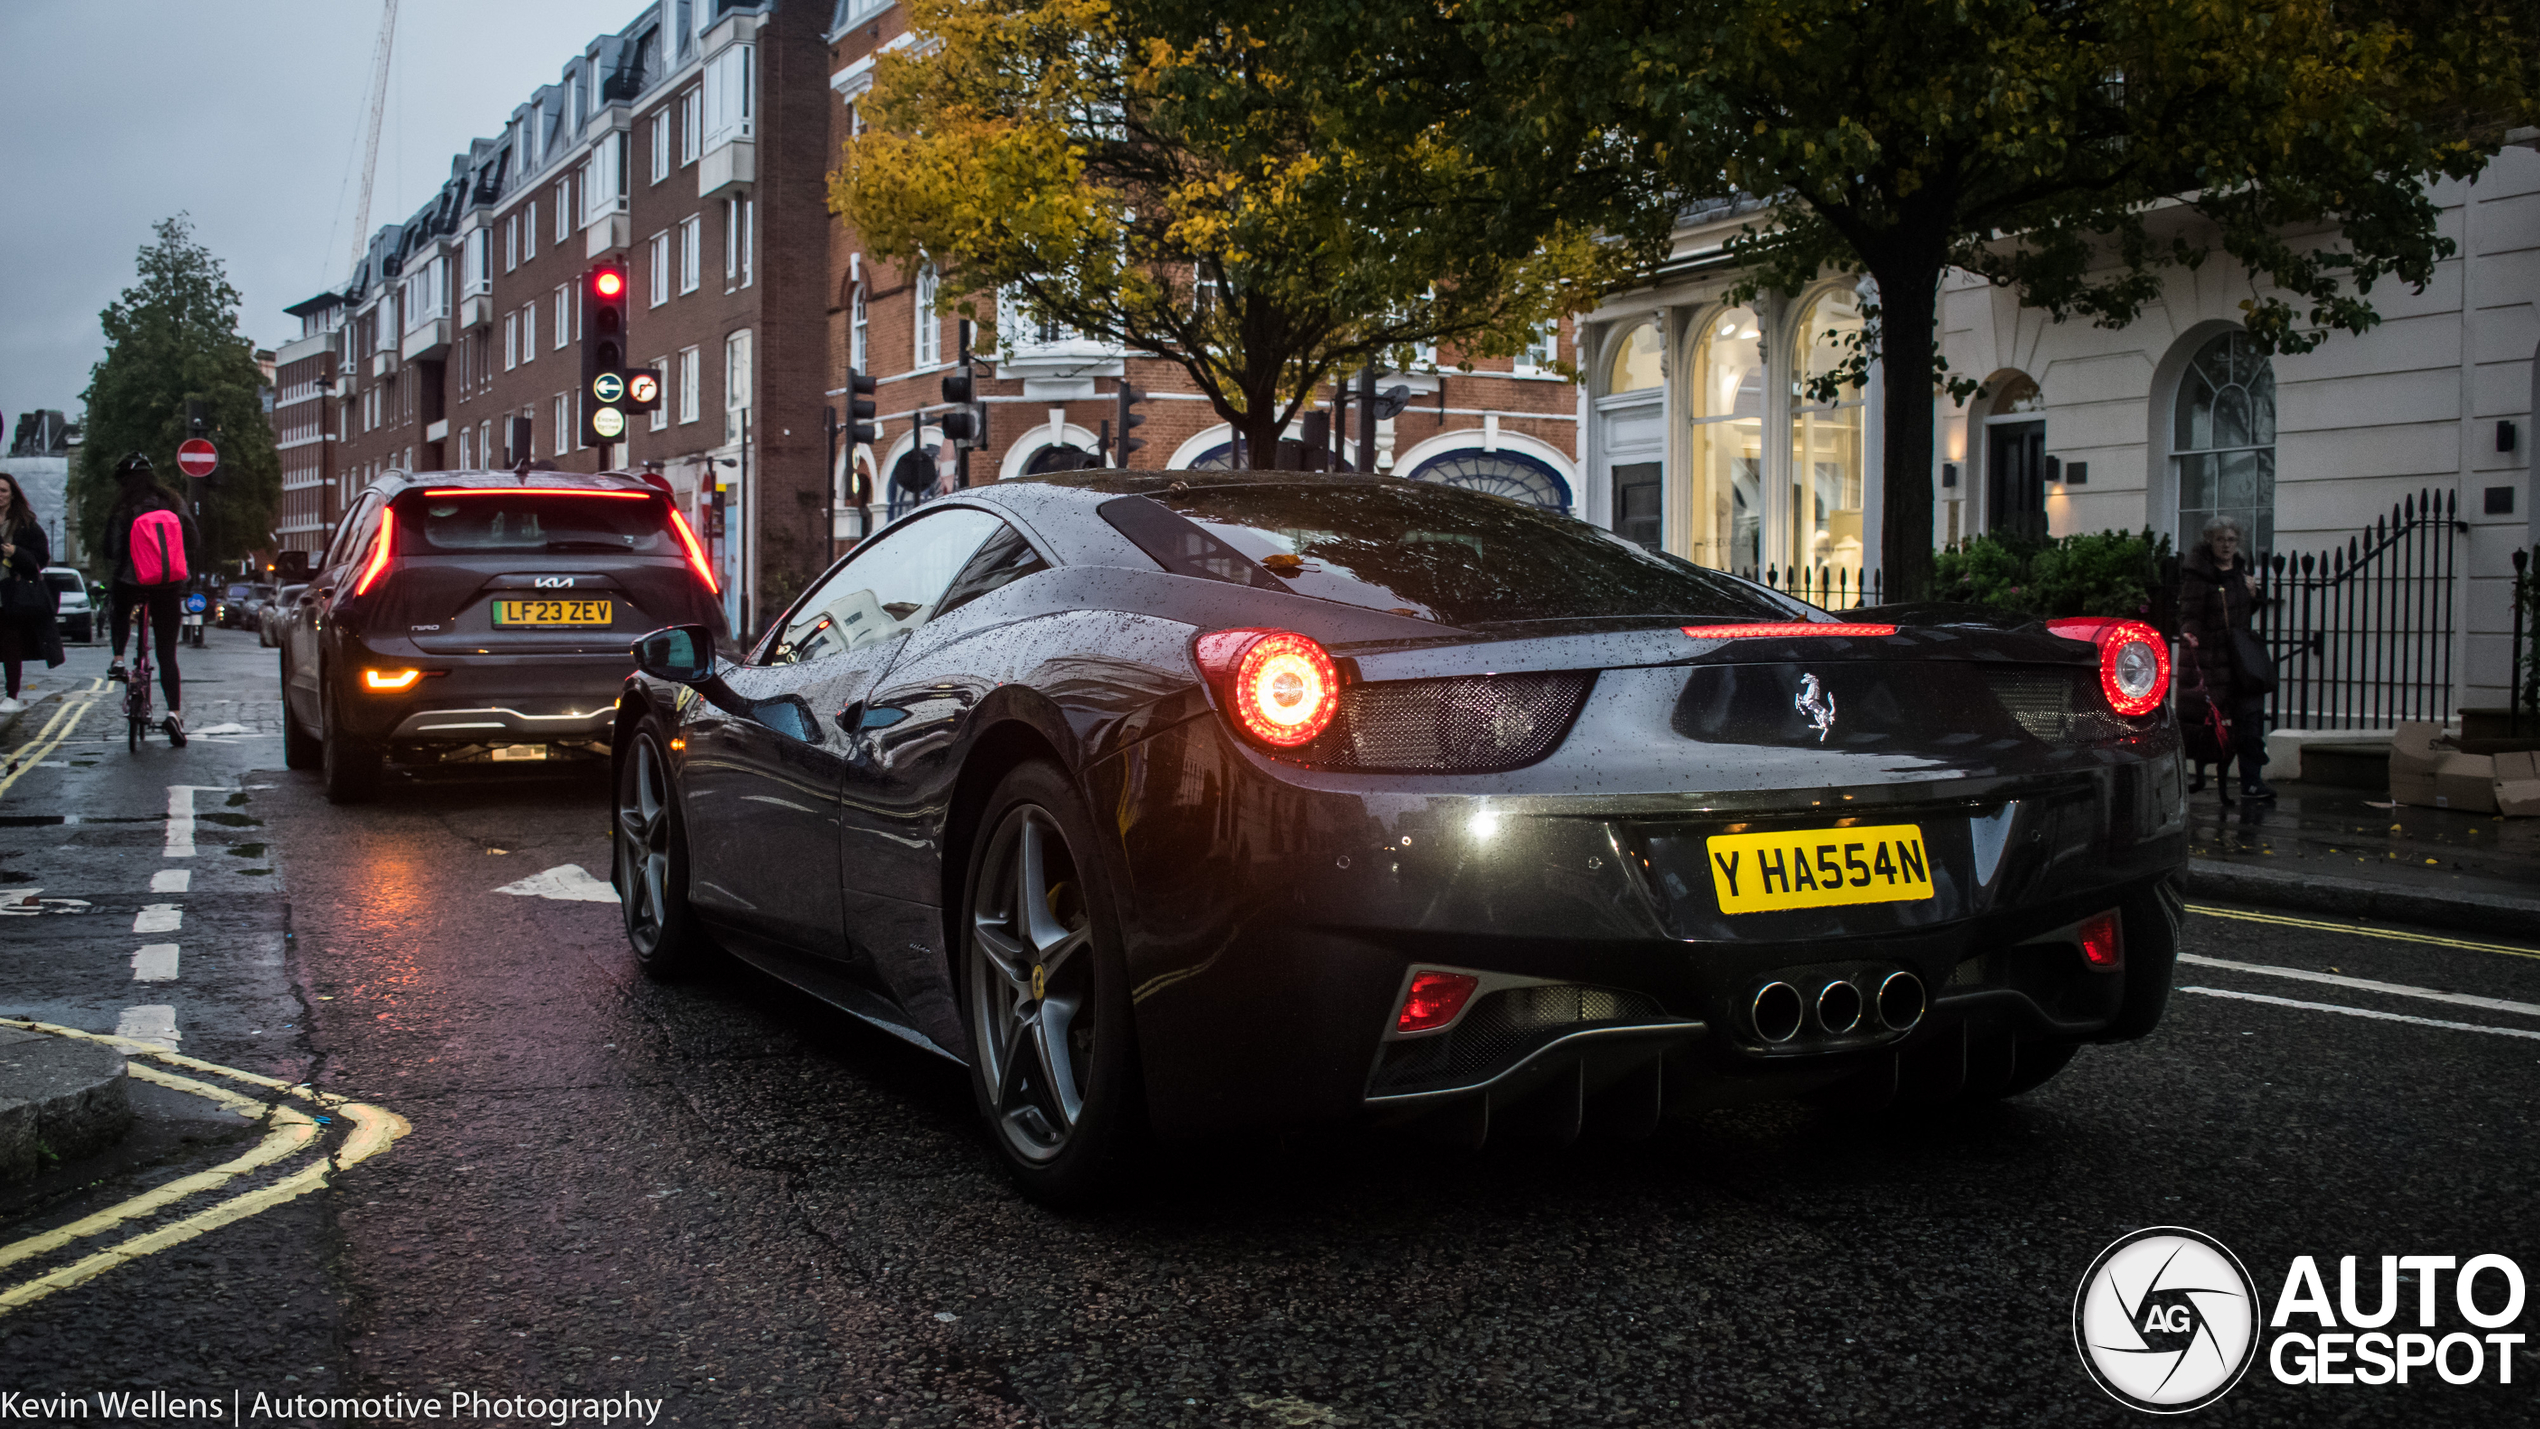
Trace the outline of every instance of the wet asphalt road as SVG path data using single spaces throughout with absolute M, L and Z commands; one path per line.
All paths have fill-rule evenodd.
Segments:
M 2357 1255 L 2505 1253 L 2540 1276 L 2529 1201 L 2539 1170 L 2540 1015 L 2192 964 L 2162 1029 L 2138 1046 L 2092 1049 L 2041 1091 L 1978 1111 L 1857 1121 L 1777 1104 L 1679 1116 L 1648 1142 L 1452 1154 L 1364 1132 L 1162 1152 L 1147 1186 L 1104 1214 L 1059 1217 L 1020 1200 L 1001 1181 L 958 1069 L 738 969 L 667 987 L 636 973 L 610 904 L 494 891 L 567 864 L 606 877 L 605 781 L 536 769 L 398 785 L 376 806 L 337 810 L 281 763 L 271 654 L 228 632 L 188 658 L 192 723 L 240 732 L 128 755 L 103 703 L 0 795 L 0 898 L 81 899 L 88 907 L 0 918 L 0 1013 L 113 1032 L 135 1005 L 168 1006 L 186 1054 L 343 1093 L 404 1116 L 412 1134 L 309 1195 L 0 1316 L 0 1392 L 641 1394 L 666 1400 L 658 1421 L 698 1425 L 1054 1425 L 2114 1423 L 2136 1418 L 2091 1385 L 2072 1348 L 2072 1294 L 2095 1253 L 2134 1227 L 2185 1224 L 2229 1244 L 2273 1303 L 2292 1257 Z M 2201 914 L 2189 920 L 2196 955 L 2540 1005 L 2540 957 L 2488 938 L 2455 947 Z M 2540 1358 L 2525 1344 L 2512 1383 L 2288 1386 L 2260 1367 L 2200 1419 L 2225 1424 L 2529 1423 Z M 239 1129 L 169 1103 L 97 1184 L 15 1196 L 0 1242 L 70 1219 L 234 1148 Z M 174 982 L 131 981 L 140 910 L 175 901 L 183 921 Z M 196 854 L 167 855 L 169 785 L 194 787 Z M 184 893 L 151 892 L 154 876 L 188 865 Z M 2394 1014 L 2370 1019 L 2221 992 Z M 2445 1282 L 2437 1333 L 2461 1328 Z

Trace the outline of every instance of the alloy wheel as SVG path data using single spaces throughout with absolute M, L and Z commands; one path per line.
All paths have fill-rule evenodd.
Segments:
M 1071 851 L 1056 820 L 1040 806 L 1025 803 L 1010 810 L 996 831 L 972 896 L 967 985 L 972 1037 L 998 1129 L 1012 1150 L 1029 1162 L 1047 1162 L 1064 1152 L 1083 1115 L 1094 1064 L 1092 922 Z
M 650 955 L 660 943 L 666 925 L 671 833 L 669 786 L 657 744 L 645 736 L 635 741 L 622 781 L 617 813 L 620 893 L 629 936 L 640 953 Z

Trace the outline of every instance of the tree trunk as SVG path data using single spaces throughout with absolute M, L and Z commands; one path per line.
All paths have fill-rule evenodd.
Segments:
M 1935 259 L 1870 265 L 1879 288 L 1881 361 L 1883 386 L 1883 515 L 1880 552 L 1883 601 L 1896 602 L 1925 599 L 1931 588 L 1934 566 L 1932 454 L 1935 428 L 1931 377 L 1936 346 L 1937 288 L 1943 265 Z

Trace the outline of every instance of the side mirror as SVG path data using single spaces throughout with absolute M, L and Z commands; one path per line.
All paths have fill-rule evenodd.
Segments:
M 661 629 L 638 638 L 630 649 L 637 669 L 648 675 L 686 685 L 698 685 L 714 678 L 714 647 L 711 629 L 704 625 L 684 625 Z

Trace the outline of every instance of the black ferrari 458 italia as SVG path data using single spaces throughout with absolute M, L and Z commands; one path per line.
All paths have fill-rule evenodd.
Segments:
M 1804 1092 L 1859 1107 L 2002 1096 L 2041 1084 L 2087 1043 L 2141 1038 L 2160 1018 L 2172 977 L 2186 841 L 2181 761 L 2161 637 L 2129 621 L 2035 623 L 1947 605 L 1827 612 L 1523 504 L 1411 480 L 1277 473 L 1106 471 L 1016 480 L 934 501 L 891 524 L 822 576 L 738 659 L 699 625 L 644 636 L 616 720 L 615 876 L 632 945 L 649 971 L 674 974 L 716 946 L 969 1068 L 980 1110 L 1023 1186 L 1054 1200 L 1097 1194 L 1140 1139 L 1366 1117 L 1457 1138 L 1649 1131 L 1669 1105 Z

